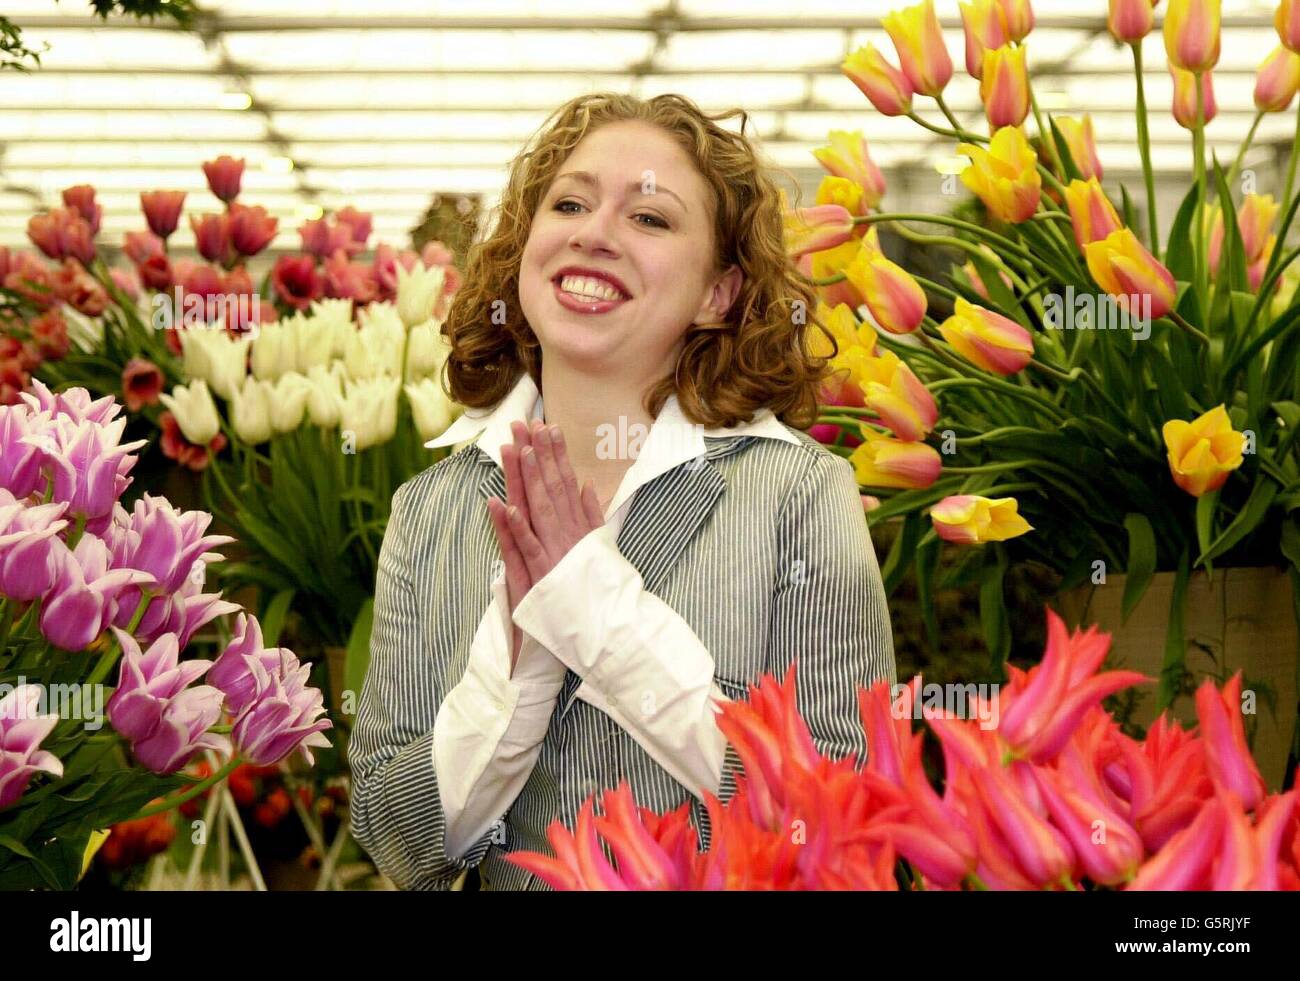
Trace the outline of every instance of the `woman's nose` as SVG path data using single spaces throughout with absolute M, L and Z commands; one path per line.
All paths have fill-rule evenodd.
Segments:
M 602 207 L 588 213 L 571 234 L 570 244 L 576 251 L 591 252 L 601 252 L 613 255 L 619 253 L 615 236 L 615 223 L 617 219 L 617 211 L 612 207 Z

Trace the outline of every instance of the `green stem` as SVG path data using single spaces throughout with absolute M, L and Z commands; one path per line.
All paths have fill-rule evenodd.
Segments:
M 1140 40 L 1132 45 L 1136 77 L 1137 109 L 1137 133 L 1147 198 L 1148 226 L 1148 237 L 1151 251 L 1154 256 L 1159 257 L 1159 231 L 1153 169 L 1151 158 L 1148 114 L 1145 95 L 1141 45 Z
M 943 225 L 957 228 L 988 239 L 1019 256 L 1032 261 L 1036 258 L 1031 251 L 1021 245 L 982 226 L 943 215 L 937 215 L 910 213 L 881 213 L 865 216 L 854 216 L 853 224 L 868 224 L 883 221 L 889 222 L 910 221 Z M 1044 266 L 1044 271 L 1051 272 L 1050 268 Z
M 1056 143 L 1054 135 L 1051 130 L 1045 127 L 1036 96 L 1031 84 L 1030 86 L 1030 97 L 1032 110 L 1039 132 L 1041 141 L 1048 147 L 1049 153 L 1057 174 L 1064 180 L 1065 172 Z
M 1210 342 L 1208 336 L 1187 321 L 1179 314 L 1175 310 L 1170 310 L 1165 316 L 1201 343 L 1208 346 Z
M 1251 144 L 1258 127 L 1264 116 L 1264 111 L 1257 111 L 1248 133 L 1243 141 L 1228 175 L 1227 182 L 1230 189 L 1235 182 L 1245 155 Z
M 140 811 L 131 820 L 139 820 L 168 811 L 200 795 L 230 775 L 243 761 L 236 754 L 222 769 L 174 796 Z
M 113 667 L 121 653 L 121 647 L 114 637 L 96 665 L 85 684 L 92 686 L 103 681 Z M 127 634 L 133 634 L 138 627 L 153 596 L 150 591 L 142 588 L 140 599 L 126 630 Z
M 1297 159 L 1300 154 L 1300 104 L 1297 108 L 1297 125 L 1290 157 L 1283 201 L 1284 207 L 1290 204 L 1297 164 Z

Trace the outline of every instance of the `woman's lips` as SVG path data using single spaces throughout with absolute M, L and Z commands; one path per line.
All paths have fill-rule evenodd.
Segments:
M 604 300 L 606 299 L 584 300 L 563 290 L 558 281 L 553 281 L 553 290 L 559 303 L 567 309 L 584 314 L 600 314 L 608 312 L 629 301 L 622 299 Z

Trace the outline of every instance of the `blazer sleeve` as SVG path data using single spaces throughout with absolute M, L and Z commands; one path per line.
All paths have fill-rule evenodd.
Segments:
M 368 851 L 379 869 L 403 889 L 447 890 L 463 870 L 479 863 L 493 842 L 492 832 L 483 834 L 461 857 L 448 856 L 445 844 L 446 823 L 435 770 L 434 723 L 443 695 L 432 658 L 423 646 L 423 611 L 411 579 L 411 520 L 413 480 L 397 489 L 378 561 L 370 662 L 349 750 L 352 773 L 351 834 Z
M 891 624 L 883 582 L 862 507 L 860 492 L 850 463 L 832 453 L 819 453 L 808 473 L 798 481 L 777 518 L 779 566 L 770 622 L 769 661 L 782 676 L 792 662 L 797 664 L 797 704 L 819 752 L 834 760 L 853 753 L 859 766 L 865 764 L 867 748 L 857 702 L 857 690 L 882 680 L 897 681 Z

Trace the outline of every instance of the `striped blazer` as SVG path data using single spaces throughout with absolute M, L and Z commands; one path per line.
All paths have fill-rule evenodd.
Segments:
M 489 496 L 504 497 L 504 474 L 483 449 L 469 444 L 398 488 L 379 560 L 370 661 L 349 750 L 352 773 L 351 832 L 385 874 L 404 889 L 448 889 L 466 868 L 476 866 L 487 889 L 548 889 L 549 885 L 504 859 L 510 851 L 550 851 L 544 829 L 556 818 L 572 830 L 584 799 L 626 779 L 638 804 L 663 814 L 689 800 L 701 847 L 707 847 L 710 831 L 704 803 L 668 774 L 628 733 L 595 707 L 574 696 L 583 679 L 568 670 L 533 772 L 501 822 L 460 856 L 447 856 L 433 753 L 433 725 L 443 697 L 463 676 L 475 630 L 489 605 L 500 549 L 485 506 Z M 798 443 L 747 436 L 707 438 L 704 465 L 681 464 L 638 489 L 617 539 L 618 548 L 652 591 L 688 623 L 715 659 L 715 682 L 727 697 L 740 700 L 765 671 L 780 676 L 798 658 L 797 704 L 819 751 L 835 759 L 852 753 L 861 765 L 867 751 L 857 707 L 857 688 L 897 677 L 884 587 L 851 465 L 799 430 L 787 427 Z M 740 760 L 729 745 L 718 797 L 730 800 Z

